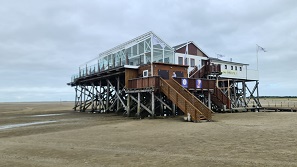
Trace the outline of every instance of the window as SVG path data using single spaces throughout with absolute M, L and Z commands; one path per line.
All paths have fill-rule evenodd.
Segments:
M 148 70 L 144 70 L 143 73 L 143 77 L 148 77 Z
M 242 71 L 242 67 L 239 67 L 240 71 Z
M 237 71 L 237 66 L 235 66 L 235 70 Z
M 179 65 L 183 65 L 183 57 L 178 57 L 178 63 Z
M 188 65 L 188 58 L 185 58 L 185 62 L 184 65 Z
M 164 63 L 169 63 L 169 57 L 165 58 L 164 59 Z
M 225 69 L 227 69 L 227 65 L 225 65 Z
M 191 67 L 195 67 L 195 59 L 191 58 L 190 61 L 190 65 Z
M 233 66 L 231 66 L 231 70 L 233 70 Z

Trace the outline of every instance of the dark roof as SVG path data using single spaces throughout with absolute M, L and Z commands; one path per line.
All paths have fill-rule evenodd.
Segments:
M 222 61 L 224 61 L 218 58 L 209 57 L 210 60 Z
M 213 61 L 212 60 L 220 62 L 231 63 L 241 65 L 250 65 L 248 64 L 241 63 L 230 61 L 222 60 L 217 58 L 209 57 L 209 60 Z
M 185 46 L 186 46 L 186 45 L 191 43 L 195 46 L 207 57 L 209 56 L 197 45 L 192 41 L 188 41 L 190 42 L 186 42 L 172 47 L 173 48 L 176 50 L 177 50 Z
M 186 45 L 188 43 L 184 43 L 171 47 L 174 48 L 176 51 L 179 47 L 180 48 Z

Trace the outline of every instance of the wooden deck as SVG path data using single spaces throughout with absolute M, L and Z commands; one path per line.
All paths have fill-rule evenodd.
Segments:
M 261 111 L 269 111 L 284 112 L 297 112 L 297 108 L 287 107 L 263 107 L 262 106 Z

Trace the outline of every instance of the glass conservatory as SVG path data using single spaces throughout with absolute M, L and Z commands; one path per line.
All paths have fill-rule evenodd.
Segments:
M 74 77 L 75 78 L 102 71 L 118 67 L 127 65 L 134 66 L 139 66 L 145 64 L 149 64 L 152 62 L 156 62 L 169 63 L 174 64 L 174 49 L 167 44 L 156 35 L 152 31 L 142 35 L 122 44 L 104 52 L 100 53 L 98 57 L 80 66 L 79 71 L 79 75 Z

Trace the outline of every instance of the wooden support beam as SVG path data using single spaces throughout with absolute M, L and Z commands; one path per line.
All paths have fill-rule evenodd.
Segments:
M 94 106 L 95 96 L 94 91 L 95 87 L 93 83 L 92 84 L 92 111 L 95 111 Z
M 80 107 L 80 112 L 82 112 L 82 104 L 83 96 L 82 98 L 83 94 L 83 86 L 81 85 L 80 87 L 81 91 L 80 89 L 81 94 L 80 95 L 80 104 L 79 109 Z
M 165 105 L 168 109 L 172 111 L 172 109 L 169 105 L 162 101 L 159 97 L 155 96 L 156 99 L 160 102 L 161 102 L 161 104 Z
M 117 98 L 118 97 L 116 101 L 117 105 L 117 113 L 119 110 L 119 104 L 120 106 L 119 102 L 120 96 L 119 98 L 120 88 L 120 80 L 119 75 L 116 80 L 117 80 L 117 89 L 116 87 L 117 91 L 116 89 L 117 94 Z M 122 105 L 125 106 L 125 105 L 126 104 Z
M 160 106 L 160 114 L 163 115 L 164 113 L 164 105 L 168 105 L 166 103 L 162 101 L 162 95 L 163 94 L 159 93 L 159 97 L 157 97 L 155 98 L 159 100 L 160 103 L 161 101 Z M 163 98 L 167 96 L 163 95 Z M 172 110 L 171 109 L 171 111 L 172 111 Z
M 250 95 L 248 99 L 248 102 L 246 103 L 249 103 L 251 99 L 251 98 L 255 98 L 253 96 L 254 90 L 255 92 L 256 84 L 253 89 L 253 91 L 250 91 L 251 90 L 247 87 L 248 92 L 249 91 Z
M 108 85 L 112 86 L 110 88 L 114 90 L 115 91 L 115 95 L 119 98 L 116 99 L 120 100 L 120 101 L 124 107 L 126 111 L 127 109 L 127 107 L 119 94 L 118 90 L 117 92 L 116 90 L 108 79 L 107 78 Z
M 91 79 L 86 79 L 80 82 L 83 83 L 94 81 L 103 79 L 114 76 L 119 75 L 125 73 L 125 71 L 121 71 L 119 72 L 111 72 L 111 74 L 107 75 L 94 74 L 93 76 L 95 76 L 90 78 Z M 97 76 L 99 77 L 94 77 Z M 108 72 L 107 70 L 106 72 Z
M 246 86 L 248 91 L 249 91 L 250 95 L 248 100 L 247 103 L 249 103 L 252 98 L 256 103 L 258 107 L 261 107 L 260 100 L 259 102 L 258 93 L 256 98 L 254 95 L 253 95 L 256 90 L 258 91 L 258 86 L 259 82 L 257 80 L 256 83 L 252 91 L 250 91 L 250 90 L 247 86 L 246 84 Z
M 232 85 L 231 98 L 231 103 L 232 103 L 234 108 L 236 108 L 235 100 L 236 98 L 235 85 L 235 83 L 233 79 L 232 81 Z
M 127 99 L 127 107 L 126 112 L 127 110 L 127 115 L 129 118 L 130 114 L 130 104 L 131 106 L 130 101 L 130 94 L 128 94 Z
M 143 104 L 141 103 L 140 98 L 140 93 L 138 93 L 138 99 L 134 98 L 136 97 L 130 96 L 132 100 L 136 101 L 137 103 L 137 115 L 139 112 L 139 115 L 141 111 L 141 107 L 147 111 L 152 115 L 153 113 L 150 109 Z
M 124 92 L 128 93 L 132 93 L 145 92 L 151 92 L 155 90 L 153 88 L 149 88 L 147 89 L 141 89 L 131 90 L 127 90 Z
M 85 112 L 85 107 L 86 93 L 86 87 L 84 86 L 83 100 L 84 102 L 83 101 L 84 106 L 83 104 L 83 110 L 81 111 Z
M 153 118 L 154 116 L 155 118 L 155 98 L 154 100 L 155 95 L 153 91 L 152 93 L 151 98 L 151 106 L 152 106 L 151 110 L 152 114 L 151 112 Z
M 137 117 L 141 118 L 140 117 L 140 104 L 141 106 L 140 99 L 141 95 L 142 94 L 138 93 L 137 106 Z M 133 99 L 133 96 L 130 97 Z
M 258 84 L 259 86 L 259 81 L 256 81 L 257 89 L 256 87 L 257 91 L 257 98 L 256 96 L 257 100 L 257 104 L 258 106 L 257 105 L 258 109 L 260 107 L 262 107 L 260 102 L 259 99 L 259 89 Z
M 103 108 L 105 112 L 106 110 L 104 103 L 102 99 L 102 95 L 101 91 L 102 87 L 101 84 L 102 86 L 101 81 L 100 79 L 99 84 L 99 92 L 96 88 L 98 96 L 98 100 L 100 104 L 101 109 L 100 107 L 101 110 Z
M 110 108 L 109 107 L 109 103 L 110 91 L 110 85 L 108 81 L 107 85 L 106 94 L 106 100 L 105 98 L 106 102 L 106 109 Z M 107 81 L 109 80 L 107 79 L 106 79 Z
M 78 87 L 77 89 L 78 86 L 76 84 L 75 89 L 75 105 L 73 109 L 75 110 L 73 111 L 76 111 L 78 99 L 77 91 Z
M 242 82 L 243 90 L 243 99 L 245 106 L 243 107 L 248 107 L 248 105 L 246 101 L 246 86 L 245 81 Z
M 208 95 L 208 107 L 211 111 L 211 92 L 209 90 Z
M 230 80 L 228 78 L 228 84 L 227 82 L 228 85 L 227 86 L 228 98 L 231 99 L 230 86 Z

